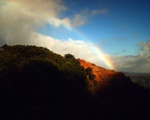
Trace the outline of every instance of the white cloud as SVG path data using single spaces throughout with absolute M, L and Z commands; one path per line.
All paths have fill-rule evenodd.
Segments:
M 96 9 L 92 10 L 91 15 L 95 15 L 106 14 L 109 12 L 108 9 L 104 8 L 106 9 Z
M 47 22 L 51 21 L 50 23 L 53 25 L 57 26 L 61 24 L 66 23 L 67 20 L 61 20 L 57 18 L 57 16 L 61 10 L 62 11 L 66 9 L 65 8 L 64 6 L 60 4 L 62 2 L 59 0 L 54 0 L 56 1 L 50 0 L 31 0 L 33 1 L 27 0 L 5 0 L 5 4 L 2 4 L 4 5 L 0 7 L 0 34 L 1 44 L 5 43 L 10 44 L 22 43 L 22 44 L 26 43 L 32 34 L 31 35 L 31 31 L 34 31 L 37 27 L 41 26 Z
M 31 0 L 33 1 L 29 0 L 4 0 L 10 4 L 16 5 L 15 6 L 15 7 L 19 7 L 21 9 L 25 8 L 27 12 L 30 12 L 32 14 L 36 14 L 41 15 L 41 14 L 53 16 L 57 16 L 57 14 L 61 11 L 67 10 L 66 9 L 66 7 L 62 5 L 62 0 Z
M 79 13 L 74 15 L 74 18 L 72 20 L 72 26 L 77 27 L 84 25 L 88 20 L 88 16 L 89 18 L 88 13 L 89 13 L 88 9 L 85 9 L 83 10 Z
M 80 26 L 84 25 L 87 21 L 87 17 L 81 14 L 76 14 L 73 21 L 73 26 L 77 27 Z
M 141 54 L 140 52 L 138 55 L 134 56 L 112 56 L 112 58 L 117 69 L 121 71 L 132 72 L 150 72 L 150 63 L 149 65 L 150 61 L 150 55 L 148 51 L 150 50 L 150 41 L 146 41 L 148 42 L 142 42 L 137 45 L 140 46 L 141 50 Z
M 90 17 L 102 14 L 107 14 L 109 12 L 108 9 L 95 9 L 91 11 L 87 10 L 89 9 L 85 9 L 80 12 L 82 13 L 77 14 L 74 16 L 73 23 L 72 22 L 73 26 L 75 26 L 76 27 L 84 25 L 86 22 L 87 24 L 87 22 Z
M 145 53 L 146 52 L 150 52 L 150 40 L 145 42 L 141 42 L 137 45 L 140 47 L 141 51 Z
M 64 26 L 68 27 L 69 29 L 72 25 L 70 24 L 72 24 L 70 19 L 68 18 L 60 19 L 56 18 L 52 18 L 52 17 L 48 19 L 47 18 L 47 23 L 48 23 L 56 27 L 60 27 L 61 25 Z

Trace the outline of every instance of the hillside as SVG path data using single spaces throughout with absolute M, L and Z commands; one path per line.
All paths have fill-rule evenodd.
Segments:
M 106 88 L 108 88 L 109 84 L 110 86 L 114 83 L 112 82 L 117 83 L 117 85 L 124 86 L 125 84 L 129 84 L 127 86 L 130 84 L 132 84 L 129 78 L 125 77 L 125 75 L 123 73 L 114 71 L 115 70 L 110 70 L 103 68 L 99 66 L 97 66 L 94 64 L 86 61 L 82 59 L 79 59 L 81 66 L 83 66 L 86 71 L 90 69 L 91 67 L 91 72 L 93 75 L 93 80 L 88 79 L 90 86 L 95 86 L 94 92 L 95 90 L 95 92 L 100 91 Z M 90 78 L 90 76 L 87 77 Z M 124 84 L 124 85 L 120 85 L 123 84 Z
M 150 93 L 149 89 L 145 89 L 137 85 L 132 83 L 130 79 L 126 77 L 123 73 L 110 70 L 97 66 L 82 59 L 76 59 L 72 54 L 66 54 L 64 57 L 53 52 L 45 48 L 33 46 L 24 46 L 20 45 L 12 46 L 5 45 L 0 48 L 0 91 L 1 97 L 0 101 L 1 109 L 1 119 L 16 119 L 20 120 L 33 119 L 39 120 L 54 119 L 77 120 L 106 119 L 127 120 L 134 119 L 138 120 L 139 119 L 145 120 L 149 116 L 150 98 Z

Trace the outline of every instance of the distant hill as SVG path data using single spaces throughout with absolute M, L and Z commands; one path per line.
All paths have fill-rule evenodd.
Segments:
M 136 83 L 140 86 L 142 86 L 146 88 L 150 88 L 150 73 L 129 73 L 125 72 L 125 75 L 129 77 L 130 78 L 132 82 Z
M 82 59 L 76 59 L 72 54 L 66 54 L 64 57 L 53 52 L 45 48 L 33 46 L 24 46 L 20 45 L 12 46 L 5 45 L 0 48 L 0 93 L 1 97 L 0 101 L 1 119 L 9 120 L 13 119 L 20 120 L 35 120 L 33 119 L 40 120 L 58 119 L 71 120 L 85 120 L 100 119 L 104 120 L 108 119 L 123 120 L 134 120 L 132 119 L 141 120 L 145 120 L 149 117 L 150 99 L 150 90 L 139 86 L 131 82 L 130 78 L 126 77 L 123 73 L 110 70 L 97 66 Z

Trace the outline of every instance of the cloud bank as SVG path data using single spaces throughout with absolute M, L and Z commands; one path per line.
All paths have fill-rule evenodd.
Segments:
M 132 55 L 128 56 L 112 56 L 112 58 L 114 62 L 117 69 L 119 70 L 129 72 L 127 71 L 132 72 L 141 72 L 139 73 L 144 72 L 142 73 L 146 72 L 150 72 L 150 53 L 149 55 L 150 51 L 150 40 L 146 41 L 148 42 L 141 42 L 137 44 L 139 45 L 137 45 L 140 49 L 141 50 L 139 54 L 135 56 Z

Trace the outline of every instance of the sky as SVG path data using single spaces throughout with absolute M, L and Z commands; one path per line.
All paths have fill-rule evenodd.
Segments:
M 5 44 L 12 45 L 31 45 L 42 46 L 47 48 L 52 51 L 62 55 L 69 53 L 74 55 L 77 58 L 82 58 L 99 66 L 118 71 L 133 72 L 150 72 L 150 26 L 150 6 L 149 8 L 150 0 L 31 0 L 0 0 L 0 46 Z

